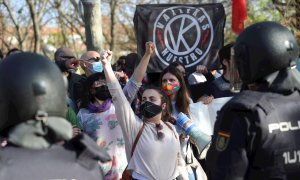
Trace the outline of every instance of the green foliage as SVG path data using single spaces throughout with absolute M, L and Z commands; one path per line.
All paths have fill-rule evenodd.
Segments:
M 281 17 L 280 13 L 277 11 L 274 5 L 271 1 L 267 0 L 253 0 L 255 1 L 250 1 L 247 5 L 248 16 L 247 25 L 249 25 L 257 22 L 266 21 L 275 21 L 279 22 Z
M 280 21 L 282 17 L 278 11 L 276 9 L 272 1 L 266 0 L 248 0 L 247 5 L 247 19 L 245 23 L 245 28 L 250 25 L 258 22 L 267 21 L 273 21 L 278 22 Z M 231 12 L 231 8 L 230 11 L 227 15 L 227 20 L 225 30 L 225 35 L 224 44 L 226 44 L 230 42 L 235 41 L 237 35 L 232 32 L 231 25 L 231 18 L 232 20 Z
M 62 33 L 58 32 L 54 33 L 49 34 L 49 36 L 48 43 L 50 44 L 54 44 L 52 45 L 58 46 L 64 43 L 64 39 Z

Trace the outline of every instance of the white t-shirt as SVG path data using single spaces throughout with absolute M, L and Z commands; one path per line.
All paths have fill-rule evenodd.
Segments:
M 131 159 L 131 148 L 140 128 L 141 128 L 144 122 L 135 115 L 122 91 L 120 86 L 117 81 L 116 83 L 107 83 L 114 104 L 116 109 L 116 115 L 123 132 L 125 142 L 126 154 L 129 161 L 128 169 L 133 171 L 133 177 L 135 178 L 142 177 L 146 179 L 165 180 L 175 179 L 180 173 L 180 167 L 184 166 L 184 162 L 181 155 L 179 139 L 175 129 L 171 130 L 166 124 L 161 121 L 163 127 L 162 131 L 165 136 L 162 140 L 158 140 L 157 135 L 157 131 L 154 123 L 146 123 L 143 131 L 139 139 Z

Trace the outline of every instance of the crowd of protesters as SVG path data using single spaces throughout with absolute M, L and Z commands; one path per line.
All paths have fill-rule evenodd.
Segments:
M 229 43 L 219 50 L 219 59 L 223 69 L 209 69 L 202 65 L 196 66 L 194 72 L 187 72 L 181 62 L 173 62 L 159 74 L 153 75 L 146 72 L 148 64 L 155 50 L 155 45 L 149 41 L 145 45 L 145 54 L 141 58 L 135 53 L 120 57 L 112 66 L 113 52 L 108 50 L 100 52 L 88 51 L 82 54 L 80 58 L 76 57 L 72 49 L 64 47 L 58 48 L 54 55 L 54 61 L 68 82 L 67 97 L 65 104 L 67 108 L 66 119 L 72 124 L 72 136 L 76 137 L 86 133 L 100 147 L 106 150 L 111 160 L 107 162 L 99 161 L 99 166 L 103 171 L 105 179 L 117 180 L 129 175 L 133 179 L 145 180 L 150 179 L 160 179 L 164 180 L 175 179 L 203 180 L 208 179 L 206 171 L 205 158 L 200 158 L 210 146 L 210 138 L 198 140 L 205 146 L 199 147 L 186 128 L 180 125 L 178 117 L 182 112 L 187 118 L 191 119 L 190 112 L 190 104 L 197 103 L 208 105 L 218 98 L 236 96 L 230 90 L 230 81 L 229 68 L 231 63 L 231 49 L 235 43 Z M 13 48 L 4 56 L 1 51 L 0 58 L 4 61 L 14 54 L 23 53 L 20 49 Z M 78 74 L 78 68 L 82 69 L 85 74 Z M 197 125 L 196 120 L 192 119 Z
M 176 123 L 176 118 L 179 112 L 190 114 L 189 104 L 194 102 L 190 94 L 190 89 L 194 89 L 194 97 L 198 97 L 195 102 L 200 102 L 206 104 L 213 102 L 213 96 L 207 91 L 216 77 L 204 66 L 198 66 L 193 73 L 207 77 L 210 81 L 199 82 L 195 78 L 192 85 L 187 82 L 189 74 L 180 62 L 171 63 L 159 76 L 159 84 L 153 83 L 147 79 L 146 69 L 155 47 L 151 41 L 146 44 L 146 53 L 140 61 L 137 55 L 132 54 L 121 58 L 113 67 L 114 73 L 126 96 L 131 108 L 128 108 L 124 100 L 117 105 L 122 105 L 120 111 L 116 105 L 116 100 L 113 99 L 113 94 L 109 93 L 107 83 L 104 72 L 105 68 L 100 61 L 103 57 L 97 52 L 88 52 L 83 54 L 79 60 L 78 64 L 73 52 L 70 54 L 71 50 L 66 48 L 59 49 L 60 53 L 55 59 L 61 70 L 68 73 L 69 87 L 69 97 L 71 104 L 75 105 L 74 111 L 77 112 L 77 116 L 82 132 L 86 133 L 92 137 L 100 147 L 107 149 L 114 161 L 101 165 L 107 176 L 112 177 L 112 170 L 117 170 L 115 176 L 120 178 L 128 163 L 128 169 L 132 171 L 132 176 L 137 179 L 155 179 L 160 176 L 163 179 L 174 179 L 181 176 L 185 179 L 206 179 L 205 172 L 198 161 L 199 157 L 195 157 L 194 153 L 198 155 L 197 148 L 193 148 L 195 145 Z M 153 125 L 146 123 L 145 130 L 145 134 L 150 133 L 146 131 L 163 132 L 168 130 L 176 131 L 175 139 L 178 139 L 178 147 L 172 147 L 171 144 L 164 143 L 164 147 L 158 148 L 159 144 L 150 141 L 145 144 L 157 144 L 153 152 L 158 156 L 159 152 L 162 151 L 161 159 L 174 150 L 180 147 L 179 160 L 179 171 L 176 170 L 176 162 L 170 166 L 171 159 L 166 159 L 158 162 L 157 167 L 155 167 L 156 162 L 152 162 L 153 158 L 149 157 L 145 159 L 141 157 L 136 157 L 136 153 L 130 152 L 142 122 L 151 122 L 152 117 L 146 117 L 150 114 L 156 117 L 156 113 L 163 113 L 157 120 L 153 120 Z M 78 78 L 73 78 L 80 75 L 74 73 L 74 68 L 76 70 L 79 64 L 85 73 Z M 162 98 L 160 104 L 161 108 L 154 108 L 153 102 L 158 101 L 160 95 Z M 144 93 L 149 91 L 159 97 L 151 96 L 144 99 Z M 174 166 L 168 174 L 166 169 L 160 169 L 165 162 L 168 168 Z M 141 163 L 130 159 L 137 158 L 140 162 L 151 161 L 143 168 Z M 60 61 L 58 57 L 67 58 L 71 63 L 67 63 L 67 61 Z M 139 117 L 138 124 L 132 121 L 135 116 Z M 230 54 L 230 47 L 225 47 L 224 51 Z M 229 91 L 229 87 L 219 91 Z M 127 149 L 127 159 L 125 158 L 125 149 Z M 79 131 L 74 127 L 74 134 Z M 145 105 L 145 101 L 153 103 Z M 136 151 L 138 151 L 140 144 L 138 143 Z M 153 169 L 148 169 L 149 163 Z M 125 131 L 122 135 L 121 127 Z M 147 138 L 154 138 L 148 134 Z M 135 112 L 129 114 L 131 109 Z M 165 107 L 161 104 L 165 101 Z M 151 129 L 147 130 L 149 124 Z M 122 137 L 127 134 L 129 137 Z M 120 121 L 125 118 L 125 122 Z M 141 141 L 144 137 L 142 134 Z M 136 167 L 140 167 L 135 171 Z M 154 109 L 148 109 L 150 107 Z

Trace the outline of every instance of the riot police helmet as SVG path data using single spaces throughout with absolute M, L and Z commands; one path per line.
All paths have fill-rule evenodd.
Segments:
M 31 119 L 38 120 L 40 116 L 44 116 L 44 115 L 64 118 L 66 114 L 67 83 L 58 67 L 46 57 L 34 53 L 22 52 L 23 53 L 13 54 L 0 63 L 0 117 L 1 115 L 0 124 L 0 132 L 6 131 L 11 127 Z
M 299 49 L 297 42 L 290 30 L 282 25 L 275 22 L 261 22 L 252 25 L 246 28 L 238 37 L 234 46 L 234 57 L 240 77 L 244 85 L 250 84 L 261 81 L 264 81 L 265 77 L 277 71 L 287 68 L 295 66 L 297 57 L 298 57 Z

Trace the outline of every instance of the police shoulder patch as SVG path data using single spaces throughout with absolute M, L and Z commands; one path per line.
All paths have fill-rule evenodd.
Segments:
M 229 142 L 230 136 L 230 134 L 226 132 L 219 131 L 218 134 L 216 142 L 216 150 L 221 152 L 225 150 L 226 150 L 227 147 Z

